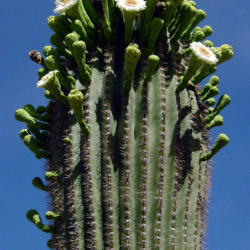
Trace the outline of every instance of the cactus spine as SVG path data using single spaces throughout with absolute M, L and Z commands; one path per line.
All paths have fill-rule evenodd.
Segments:
M 219 114 L 230 102 L 229 95 L 222 95 L 216 104 L 214 97 L 219 93 L 217 76 L 212 76 L 202 90 L 199 82 L 215 72 L 217 65 L 233 57 L 232 47 L 225 44 L 216 48 L 210 40 L 199 43 L 212 33 L 211 26 L 195 27 L 207 16 L 203 10 L 197 9 L 195 1 L 179 0 L 154 1 L 132 0 L 92 0 L 57 0 L 55 12 L 61 15 L 48 17 L 49 26 L 54 32 L 50 40 L 53 46 L 45 46 L 43 50 L 44 57 L 38 52 L 34 50 L 30 52 L 30 58 L 42 66 L 38 73 L 39 80 L 37 87 L 45 89 L 45 97 L 49 99 L 47 107 L 40 106 L 36 108 L 29 104 L 15 112 L 16 119 L 27 124 L 27 129 L 20 130 L 20 138 L 38 159 L 44 158 L 48 162 L 45 174 L 46 183 L 40 177 L 35 177 L 32 182 L 35 187 L 50 194 L 52 211 L 46 213 L 45 218 L 52 221 L 46 226 L 36 210 L 32 209 L 27 212 L 27 218 L 43 231 L 51 234 L 52 238 L 48 243 L 48 248 L 63 249 L 177 249 L 201 249 L 203 244 L 210 173 L 209 159 L 228 143 L 228 137 L 224 134 L 219 135 L 214 145 L 209 149 L 209 129 L 223 124 L 223 117 Z

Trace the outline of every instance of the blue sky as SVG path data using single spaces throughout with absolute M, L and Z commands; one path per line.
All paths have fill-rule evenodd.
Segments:
M 29 60 L 28 52 L 33 49 L 42 50 L 43 46 L 49 44 L 50 31 L 47 25 L 47 17 L 53 14 L 54 3 L 50 0 L 24 0 L 22 1 L 4 1 L 1 6 L 0 13 L 0 25 L 1 29 L 0 48 L 1 58 L 0 62 L 1 78 L 0 90 L 2 94 L 0 99 L 2 112 L 0 117 L 1 125 L 1 157 L 0 194 L 1 200 L 0 215 L 1 219 L 0 238 L 1 250 L 41 250 L 46 249 L 46 242 L 49 236 L 41 232 L 25 219 L 25 214 L 28 209 L 35 208 L 44 216 L 46 210 L 46 194 L 32 187 L 31 181 L 34 176 L 43 176 L 43 162 L 37 160 L 24 146 L 18 136 L 19 129 L 24 128 L 23 124 L 16 122 L 14 118 L 14 111 L 28 103 L 35 105 L 47 104 L 42 92 L 36 88 L 38 66 Z M 246 0 L 237 1 L 233 0 L 199 0 L 198 7 L 206 11 L 207 17 L 202 24 L 212 26 L 214 33 L 210 38 L 216 46 L 226 43 L 233 45 L 235 55 L 233 59 L 220 66 L 217 75 L 221 78 L 220 91 L 231 96 L 232 102 L 228 108 L 223 111 L 225 126 L 213 130 L 212 134 L 213 140 L 221 132 L 226 133 L 230 138 L 230 144 L 214 158 L 214 163 L 208 225 L 207 246 L 208 250 L 245 250 L 249 249 L 250 222 L 249 213 L 250 198 L 249 193 L 250 164 L 248 158 L 250 154 L 249 132 L 250 116 L 249 108 L 250 102 L 250 31 L 250 2 Z

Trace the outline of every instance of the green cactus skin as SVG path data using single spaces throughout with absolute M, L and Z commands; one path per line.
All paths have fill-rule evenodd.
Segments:
M 216 126 L 223 126 L 223 117 L 219 114 L 230 102 L 230 96 L 223 94 L 217 102 L 213 97 L 219 93 L 219 78 L 213 75 L 202 89 L 200 82 L 215 71 L 217 66 L 233 56 L 232 47 L 226 44 L 216 48 L 211 41 L 207 40 L 203 43 L 206 47 L 197 49 L 207 61 L 201 58 L 190 44 L 203 40 L 213 32 L 211 26 L 195 27 L 207 16 L 203 10 L 197 9 L 195 1 L 179 0 L 168 0 L 164 3 L 153 0 L 146 0 L 147 8 L 143 7 L 132 11 L 118 9 L 114 1 L 79 0 L 75 5 L 58 16 L 52 16 L 48 18 L 49 27 L 55 32 L 50 40 L 54 48 L 45 45 L 43 52 L 45 58 L 38 52 L 34 50 L 30 53 L 30 58 L 43 67 L 38 70 L 38 88 L 45 87 L 45 96 L 49 99 L 47 107 L 40 106 L 36 108 L 29 104 L 16 111 L 15 116 L 17 120 L 26 123 L 28 129 L 22 129 L 19 135 L 25 144 L 38 159 L 45 158 L 47 162 L 44 182 L 39 176 L 32 180 L 33 186 L 50 194 L 50 208 L 44 217 L 50 221 L 50 225 L 45 225 L 37 211 L 32 209 L 27 212 L 27 218 L 41 230 L 53 236 L 47 243 L 47 247 L 61 250 L 114 249 L 143 249 L 190 250 L 203 249 L 210 181 L 210 159 L 230 141 L 225 134 L 220 134 L 209 151 L 209 130 Z M 211 54 L 216 57 L 211 61 Z

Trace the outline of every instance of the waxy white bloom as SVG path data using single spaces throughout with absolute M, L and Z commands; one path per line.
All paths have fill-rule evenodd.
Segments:
M 194 55 L 200 60 L 208 64 L 213 65 L 217 63 L 218 61 L 218 59 L 212 51 L 207 47 L 202 44 L 203 43 L 198 42 L 194 42 L 190 44 L 190 47 Z
M 56 7 L 54 10 L 55 13 L 60 13 L 64 12 L 69 9 L 73 7 L 74 5 L 78 3 L 79 0 L 57 0 L 55 1 Z
M 138 12 L 144 10 L 146 7 L 146 2 L 143 0 L 116 0 L 116 4 L 118 8 L 119 8 L 123 11 L 131 11 Z
M 37 88 L 41 88 L 45 86 L 47 84 L 48 80 L 52 78 L 58 71 L 59 70 L 53 70 L 55 71 L 51 71 L 47 74 L 41 78 L 41 79 L 37 84 Z

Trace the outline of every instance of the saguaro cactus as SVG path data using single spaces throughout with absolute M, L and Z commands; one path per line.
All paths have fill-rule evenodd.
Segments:
M 24 143 L 35 155 L 38 159 L 46 159 L 45 183 L 40 177 L 35 177 L 32 182 L 35 187 L 49 193 L 51 201 L 50 209 L 44 217 L 53 221 L 45 225 L 36 210 L 32 209 L 27 212 L 27 218 L 41 230 L 52 235 L 52 239 L 48 243 L 48 247 L 58 249 L 177 249 L 202 249 L 206 220 L 206 205 L 209 194 L 208 190 L 210 183 L 210 166 L 208 160 L 230 141 L 225 134 L 220 134 L 211 149 L 209 145 L 209 129 L 223 124 L 223 117 L 218 113 L 230 103 L 230 96 L 223 94 L 216 103 L 214 96 L 218 95 L 219 77 L 212 75 L 206 85 L 202 88 L 199 82 L 215 72 L 218 65 L 232 57 L 232 47 L 225 44 L 215 48 L 210 40 L 200 42 L 212 33 L 211 26 L 195 27 L 207 16 L 203 10 L 197 9 L 195 1 L 179 0 L 146 0 L 101 0 L 57 0 L 55 12 L 61 14 L 47 18 L 49 26 L 54 32 L 50 39 L 52 45 L 45 46 L 43 50 L 44 57 L 38 52 L 34 50 L 30 52 L 30 58 L 42 66 L 39 70 L 37 88 L 45 88 L 45 97 L 49 99 L 48 106 L 34 107 L 30 104 L 16 111 L 15 118 L 27 124 L 27 129 L 21 130 L 20 136 Z

